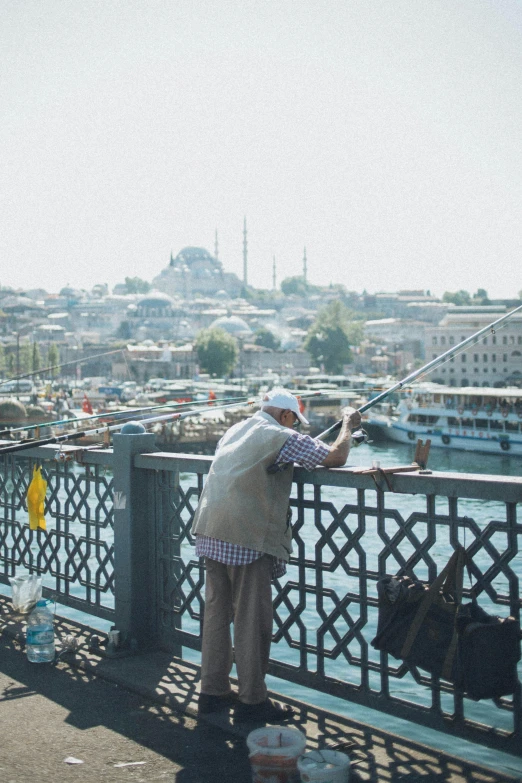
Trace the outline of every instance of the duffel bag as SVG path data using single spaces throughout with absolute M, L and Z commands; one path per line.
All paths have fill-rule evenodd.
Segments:
M 473 699 L 494 698 L 513 693 L 518 685 L 517 663 L 520 658 L 520 627 L 513 617 L 502 619 L 490 615 L 479 607 L 475 599 L 462 605 L 463 575 L 467 556 L 463 547 L 458 546 L 445 567 L 430 585 L 406 576 L 386 576 L 377 582 L 379 612 L 377 633 L 371 644 L 377 649 L 385 651 L 412 666 L 421 668 L 435 676 L 452 682 Z

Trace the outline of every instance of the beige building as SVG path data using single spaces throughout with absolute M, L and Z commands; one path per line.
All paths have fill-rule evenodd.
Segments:
M 522 314 L 518 313 L 498 326 L 498 328 L 480 337 L 476 343 L 468 345 L 464 350 L 458 352 L 432 373 L 431 380 L 454 386 L 487 386 L 518 385 L 522 384 Z M 508 311 L 504 306 L 484 307 L 454 307 L 440 322 L 437 326 L 427 326 L 425 332 L 425 351 L 426 361 L 436 358 L 500 317 Z

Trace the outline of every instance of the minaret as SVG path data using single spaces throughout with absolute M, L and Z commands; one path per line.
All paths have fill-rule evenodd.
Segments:
M 306 247 L 304 247 L 303 266 L 303 279 L 305 284 L 307 284 L 307 262 Z
M 275 292 L 276 289 L 276 265 L 275 254 L 273 257 L 272 283 L 272 287 Z
M 248 286 L 247 263 L 247 233 L 246 220 L 246 216 L 244 217 L 243 240 L 243 282 L 244 286 Z
M 219 255 L 218 236 L 218 232 L 216 227 L 215 234 L 215 238 L 214 255 L 216 259 L 219 259 Z

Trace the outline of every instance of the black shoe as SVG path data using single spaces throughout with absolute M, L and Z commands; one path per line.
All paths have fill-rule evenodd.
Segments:
M 294 710 L 288 706 L 283 706 L 274 702 L 267 698 L 265 701 L 257 704 L 248 704 L 241 702 L 237 702 L 234 711 L 234 723 L 247 722 L 261 722 L 276 723 L 283 722 L 290 719 L 294 714 Z
M 218 696 L 200 693 L 198 701 L 198 714 L 207 714 L 221 712 L 229 710 L 233 705 L 237 703 L 237 695 L 234 691 L 222 696 Z

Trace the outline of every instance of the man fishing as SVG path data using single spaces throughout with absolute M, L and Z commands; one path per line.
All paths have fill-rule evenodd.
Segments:
M 271 579 L 284 575 L 291 551 L 291 533 L 289 501 L 294 463 L 310 470 L 318 466 L 337 467 L 344 465 L 349 454 L 352 431 L 360 427 L 361 415 L 352 408 L 344 415 L 338 437 L 331 447 L 295 431 L 296 426 L 308 423 L 300 411 L 298 399 L 285 389 L 274 389 L 265 397 L 260 411 L 250 418 L 231 427 L 220 441 L 193 522 L 192 531 L 196 536 L 196 554 L 205 558 L 206 570 L 205 610 L 203 627 L 200 714 L 224 711 L 234 707 L 234 722 L 251 721 L 280 722 L 290 718 L 293 711 L 268 699 L 265 681 L 271 645 L 273 616 Z M 233 659 L 230 623 L 234 623 L 234 656 L 238 678 L 238 693 L 232 691 L 229 677 Z

